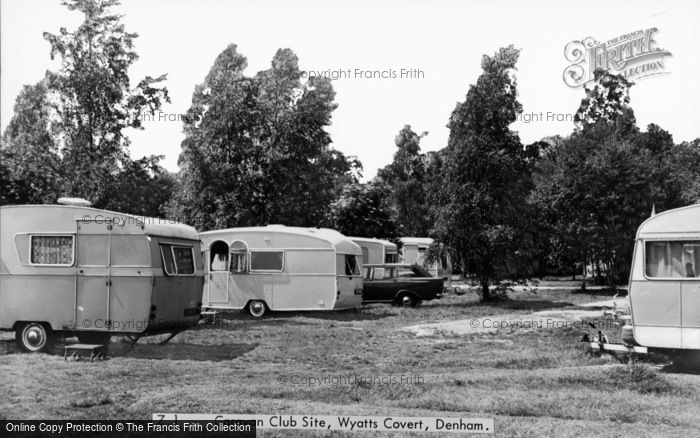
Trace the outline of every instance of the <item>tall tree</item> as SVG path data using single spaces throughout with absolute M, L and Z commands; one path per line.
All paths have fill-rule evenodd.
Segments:
M 518 279 L 526 276 L 529 265 L 529 233 L 526 219 L 530 211 L 526 201 L 531 186 L 530 171 L 536 152 L 524 149 L 517 135 L 508 128 L 523 108 L 517 100 L 516 83 L 513 72 L 520 53 L 512 46 L 500 49 L 494 56 L 483 56 L 482 65 L 483 73 L 469 90 L 465 101 L 456 105 L 449 122 L 450 134 L 442 169 L 442 178 L 431 192 L 432 204 L 436 206 L 434 236 L 453 250 L 457 255 L 464 272 L 476 278 L 481 286 L 482 300 L 487 301 L 496 297 L 489 289 L 492 284 L 501 285 L 501 280 Z
M 126 127 L 141 128 L 141 113 L 158 110 L 163 102 L 168 100 L 167 89 L 156 86 L 166 77 L 146 77 L 132 89 L 127 70 L 139 58 L 133 47 L 137 34 L 127 32 L 118 15 L 112 14 L 109 9 L 120 4 L 117 0 L 65 0 L 64 5 L 83 14 L 85 19 L 73 33 L 62 27 L 58 34 L 44 33 L 44 37 L 51 45 L 51 58 L 60 57 L 62 66 L 57 72 L 48 74 L 48 83 L 54 113 L 51 124 L 51 132 L 56 134 L 55 140 L 62 156 L 62 190 L 65 194 L 89 199 L 98 207 L 110 207 L 110 200 L 106 195 L 119 178 L 123 169 L 131 166 L 128 150 L 129 141 L 123 132 Z
M 428 134 L 424 131 L 420 136 L 413 131 L 409 125 L 405 125 L 395 138 L 395 143 L 398 148 L 394 155 L 393 162 L 378 171 L 378 176 L 391 187 L 391 196 L 394 207 L 397 213 L 397 220 L 404 235 L 413 236 L 426 236 L 430 228 L 430 221 L 427 203 L 426 184 L 426 157 L 420 151 L 420 139 Z
M 352 173 L 360 164 L 330 147 L 331 139 L 325 129 L 336 106 L 332 86 L 327 78 L 313 78 L 302 84 L 296 55 L 289 49 L 280 49 L 273 58 L 271 68 L 251 77 L 243 75 L 248 62 L 232 44 L 219 55 L 203 83 L 195 88 L 191 106 L 187 114 L 184 126 L 186 137 L 182 144 L 180 182 L 173 210 L 201 229 L 276 223 L 314 227 L 322 222 L 329 205 L 338 193 L 340 184 L 352 179 Z
M 13 116 L 4 132 L 0 149 L 0 202 L 18 204 L 36 204 L 55 202 L 60 193 L 60 157 L 57 146 L 50 132 L 51 109 L 48 98 L 48 80 L 45 79 L 34 85 L 24 87 L 16 99 Z

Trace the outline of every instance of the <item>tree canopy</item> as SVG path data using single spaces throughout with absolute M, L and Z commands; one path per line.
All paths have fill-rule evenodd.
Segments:
M 55 72 L 48 71 L 44 80 L 33 86 L 26 86 L 17 98 L 14 116 L 3 136 L 2 158 L 8 162 L 8 184 L 3 184 L 6 201 L 15 203 L 54 202 L 59 195 L 87 198 L 97 207 L 121 209 L 128 212 L 139 211 L 157 215 L 161 210 L 160 205 L 151 205 L 148 198 L 139 200 L 147 203 L 124 202 L 130 198 L 123 196 L 116 202 L 113 189 L 119 187 L 129 193 L 146 185 L 147 191 L 156 191 L 155 198 L 164 196 L 158 191 L 162 181 L 156 182 L 152 179 L 165 171 L 156 164 L 161 157 L 153 156 L 133 161 L 128 152 L 129 140 L 125 133 L 126 128 L 142 128 L 140 115 L 147 111 L 157 111 L 168 99 L 167 88 L 157 86 L 166 76 L 144 78 L 132 89 L 128 74 L 129 67 L 139 58 L 133 47 L 137 34 L 127 32 L 118 15 L 112 14 L 109 9 L 120 4 L 115 0 L 67 0 L 63 3 L 71 10 L 84 14 L 84 20 L 74 32 L 62 27 L 57 34 L 45 32 L 43 37 L 49 42 L 51 59 L 59 58 L 62 66 Z
M 270 68 L 250 77 L 243 74 L 248 62 L 232 43 L 219 55 L 203 83 L 195 88 L 191 106 L 187 113 L 184 128 L 186 137 L 182 144 L 180 183 L 173 209 L 178 215 L 201 229 L 281 223 L 300 226 L 317 226 L 323 221 L 328 208 L 346 182 L 355 182 L 355 173 L 360 169 L 359 162 L 348 158 L 330 146 L 331 138 L 324 128 L 330 124 L 332 111 L 336 108 L 335 95 L 329 79 L 315 76 L 302 84 L 297 56 L 289 49 L 279 49 L 272 60 Z
M 464 102 L 458 103 L 449 120 L 450 135 L 435 187 L 430 191 L 435 209 L 433 235 L 455 252 L 464 272 L 476 278 L 481 286 L 482 299 L 489 300 L 493 298 L 489 285 L 502 280 L 524 277 L 528 269 L 529 234 L 527 229 L 528 205 L 526 201 L 531 187 L 530 170 L 534 153 L 523 148 L 518 136 L 508 128 L 523 109 L 517 99 L 516 82 L 513 72 L 520 52 L 512 46 L 500 49 L 494 56 L 484 56 L 482 60 L 483 72 L 475 84 L 470 87 Z

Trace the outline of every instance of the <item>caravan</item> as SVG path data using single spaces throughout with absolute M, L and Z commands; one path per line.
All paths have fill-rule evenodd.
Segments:
M 404 237 L 400 239 L 403 244 L 401 262 L 408 264 L 415 264 L 424 265 L 428 248 L 433 243 L 433 239 L 429 238 L 413 237 Z M 452 287 L 452 265 L 450 256 L 448 252 L 444 250 L 438 260 L 430 265 L 425 267 L 433 276 L 442 278 L 444 281 L 444 286 L 449 291 Z
M 245 310 L 255 317 L 260 317 L 268 311 L 336 310 L 341 309 L 360 308 L 362 301 L 362 250 L 353 241 L 334 230 L 314 228 L 298 228 L 279 225 L 272 225 L 264 227 L 234 228 L 200 233 L 203 244 L 206 273 L 203 296 L 204 308 L 212 310 Z
M 77 335 L 81 342 L 106 343 L 111 335 L 122 334 L 134 338 L 157 333 L 177 333 L 196 324 L 200 316 L 202 278 L 199 237 L 192 227 L 160 219 L 146 218 L 86 207 L 87 201 L 70 205 L 29 205 L 0 207 L 0 330 L 14 330 L 19 348 L 26 351 L 42 351 L 48 349 L 57 335 Z
M 584 340 L 589 340 L 587 347 L 597 352 L 632 352 L 641 353 L 658 352 L 665 353 L 681 361 L 697 355 L 700 350 L 700 205 L 693 205 L 656 214 L 640 224 L 636 237 L 628 291 L 630 315 L 622 318 L 627 322 L 622 328 L 622 344 L 608 343 L 605 335 L 601 331 L 593 340 L 584 335 Z
M 667 349 L 700 350 L 700 204 L 667 211 L 651 217 L 638 228 L 630 280 L 629 289 L 633 341 L 642 346 Z
M 350 237 L 350 239 L 362 248 L 363 265 L 373 264 L 396 263 L 398 262 L 398 254 L 397 245 L 389 241 L 374 238 L 354 237 Z

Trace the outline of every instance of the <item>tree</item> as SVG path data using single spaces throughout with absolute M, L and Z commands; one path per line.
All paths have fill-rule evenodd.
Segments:
M 464 102 L 458 103 L 449 120 L 450 135 L 437 185 L 431 191 L 431 203 L 435 207 L 433 236 L 455 252 L 464 272 L 476 278 L 481 287 L 482 300 L 488 301 L 504 294 L 504 288 L 497 288 L 497 296 L 490 291 L 491 284 L 506 285 L 502 280 L 518 280 L 526 277 L 529 267 L 530 230 L 526 229 L 529 210 L 526 200 L 531 187 L 530 170 L 538 152 L 524 149 L 517 135 L 508 128 L 523 109 L 517 99 L 516 82 L 512 73 L 520 53 L 510 46 L 501 49 L 492 57 L 484 56 L 482 60 L 483 73 L 469 90 Z
M 135 160 L 131 160 L 119 174 L 117 180 L 107 189 L 106 196 L 109 201 L 109 208 L 116 211 L 125 211 L 133 214 L 150 217 L 163 217 L 168 216 L 168 206 L 176 185 L 176 177 L 158 164 L 162 156 L 151 156 Z
M 602 268 L 611 287 L 617 282 L 625 279 L 630 265 L 635 233 L 640 223 L 647 218 L 653 207 L 659 211 L 684 205 L 683 196 L 689 185 L 681 182 L 698 175 L 697 170 L 684 174 L 681 161 L 692 161 L 691 157 L 677 159 L 683 148 L 675 147 L 671 135 L 656 125 L 649 125 L 646 132 L 639 132 L 632 109 L 629 105 L 628 89 L 633 85 L 620 76 L 598 71 L 595 82 L 580 104 L 577 130 L 559 144 L 549 149 L 537 166 L 533 201 L 538 207 L 541 223 L 549 228 L 550 261 L 561 266 L 575 263 Z
M 326 218 L 325 225 L 337 230 L 344 235 L 362 237 L 379 238 L 397 242 L 400 236 L 399 228 L 394 216 L 390 202 L 391 193 L 389 187 L 377 180 L 364 184 L 352 184 L 345 187 L 340 197 L 332 203 Z
M 55 141 L 61 153 L 62 193 L 89 199 L 97 207 L 111 208 L 108 192 L 121 177 L 122 170 L 132 166 L 128 151 L 129 142 L 123 131 L 126 127 L 141 129 L 141 114 L 146 111 L 157 111 L 164 101 L 169 101 L 166 89 L 155 86 L 165 79 L 165 75 L 155 78 L 147 77 L 139 82 L 135 88 L 130 88 L 128 69 L 139 58 L 133 47 L 137 34 L 126 32 L 119 15 L 110 14 L 110 8 L 119 4 L 118 0 L 65 0 L 64 4 L 70 9 L 84 13 L 85 19 L 73 33 L 61 28 L 58 34 L 44 33 L 44 37 L 51 45 L 51 58 L 61 57 L 61 68 L 56 72 L 47 74 L 53 112 L 50 131 L 55 134 Z
M 0 149 L 0 202 L 18 204 L 40 204 L 55 201 L 59 195 L 60 177 L 60 158 L 57 147 L 49 130 L 51 110 L 48 98 L 48 80 L 45 79 L 34 85 L 24 87 L 16 99 L 13 116 L 4 132 Z
M 395 143 L 398 148 L 394 155 L 393 162 L 378 171 L 378 176 L 391 187 L 391 196 L 394 207 L 397 213 L 397 221 L 404 235 L 413 236 L 426 236 L 430 228 L 430 224 L 426 190 L 426 156 L 420 153 L 420 141 L 428 132 L 417 135 L 408 124 L 396 135 Z
M 690 142 L 684 142 L 673 147 L 672 152 L 669 157 L 669 172 L 668 185 L 680 196 L 682 205 L 700 203 L 700 137 Z
M 296 55 L 289 49 L 280 49 L 273 58 L 271 68 L 251 77 L 243 75 L 248 62 L 232 43 L 219 55 L 203 83 L 195 88 L 192 103 L 185 120 L 185 137 L 179 162 L 181 168 L 179 188 L 171 209 L 200 229 L 280 223 L 302 226 L 315 226 L 321 223 L 330 204 L 339 192 L 340 185 L 353 180 L 353 172 L 359 169 L 359 162 L 352 160 L 330 147 L 331 139 L 325 129 L 336 106 L 332 86 L 328 78 L 313 78 L 302 84 Z

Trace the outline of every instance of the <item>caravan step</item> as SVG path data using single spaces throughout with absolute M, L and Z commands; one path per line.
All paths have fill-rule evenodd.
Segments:
M 66 345 L 64 348 L 64 360 L 68 360 L 69 358 L 77 360 L 81 357 L 81 353 L 85 354 L 89 353 L 90 361 L 91 363 L 95 360 L 100 360 L 104 359 L 105 345 L 99 344 L 82 344 L 78 343 L 76 344 Z

